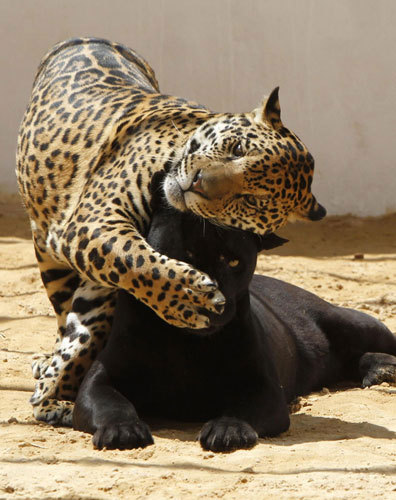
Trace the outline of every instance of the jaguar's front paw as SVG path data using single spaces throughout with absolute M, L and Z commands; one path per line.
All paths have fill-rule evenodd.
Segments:
M 145 296 L 140 299 L 156 311 L 159 316 L 171 325 L 182 328 L 199 329 L 203 329 L 210 326 L 210 313 L 218 315 L 224 313 L 225 303 L 225 299 L 218 287 L 218 284 L 207 275 L 182 262 L 170 260 L 174 267 L 170 266 L 166 271 L 167 277 L 162 286 L 160 294 L 154 294 L 149 298 Z
M 95 433 L 92 440 L 95 448 L 100 449 L 106 448 L 109 449 L 125 449 L 142 448 L 153 444 L 154 442 L 151 432 L 147 424 L 140 420 L 135 420 L 137 421 L 110 424 L 99 427 Z
M 198 438 L 203 449 L 218 452 L 230 452 L 239 449 L 247 449 L 256 445 L 258 441 L 258 433 L 246 422 L 233 417 L 222 417 L 208 422 L 202 428 Z

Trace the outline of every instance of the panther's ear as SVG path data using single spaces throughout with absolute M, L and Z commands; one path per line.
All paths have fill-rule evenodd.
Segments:
M 260 252 L 264 250 L 268 250 L 281 246 L 289 241 L 289 240 L 283 238 L 278 236 L 274 233 L 269 233 L 271 234 L 263 235 L 265 236 L 256 235 L 256 241 L 258 252 Z
M 269 97 L 264 99 L 260 107 L 256 108 L 253 112 L 257 122 L 264 122 L 268 124 L 276 130 L 279 130 L 283 125 L 281 121 L 281 113 L 278 94 L 279 92 L 279 87 L 276 87 L 271 93 Z

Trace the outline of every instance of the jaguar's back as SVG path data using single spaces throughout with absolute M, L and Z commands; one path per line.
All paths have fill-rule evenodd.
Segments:
M 87 188 L 93 175 L 107 159 L 119 151 L 121 140 L 120 131 L 123 127 L 123 116 L 127 122 L 124 134 L 131 134 L 139 125 L 139 121 L 147 118 L 148 108 L 152 113 L 156 108 L 152 102 L 153 95 L 159 93 L 158 84 L 153 71 L 144 59 L 133 51 L 119 44 L 100 39 L 73 39 L 56 45 L 42 60 L 34 80 L 32 97 L 21 126 L 18 144 L 18 162 L 17 171 L 18 181 L 25 205 L 31 217 L 45 234 L 48 224 L 64 224 L 75 208 L 83 190 Z M 116 187 L 103 179 L 104 184 L 95 186 L 98 193 Z M 170 130 L 169 140 L 178 135 L 176 129 Z M 144 169 L 139 169 L 140 179 L 144 174 Z M 141 187 L 149 182 L 146 178 L 146 183 L 140 182 Z

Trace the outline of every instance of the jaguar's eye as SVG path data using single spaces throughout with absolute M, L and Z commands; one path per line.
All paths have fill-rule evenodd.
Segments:
M 239 140 L 233 147 L 232 150 L 232 155 L 235 157 L 242 157 L 244 154 L 244 152 L 242 144 Z
M 200 145 L 195 139 L 192 139 L 190 143 L 190 145 L 189 149 L 188 154 L 192 154 L 193 153 L 199 149 Z
M 258 204 L 258 202 L 257 198 L 252 195 L 249 195 L 245 196 L 245 201 L 248 206 L 252 208 L 257 208 Z

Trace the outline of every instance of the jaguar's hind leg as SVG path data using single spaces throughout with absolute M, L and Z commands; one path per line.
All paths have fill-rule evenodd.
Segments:
M 44 252 L 36 247 L 36 252 L 42 277 L 47 293 L 56 313 L 58 324 L 58 336 L 53 354 L 49 356 L 45 355 L 35 357 L 32 364 L 33 374 L 38 380 L 35 391 L 30 401 L 34 407 L 34 414 L 37 419 L 47 421 L 52 423 L 56 422 L 70 425 L 71 419 L 71 411 L 69 405 L 63 405 L 65 401 L 74 400 L 84 375 L 102 347 L 110 331 L 114 307 L 114 291 L 81 279 L 73 270 L 62 268 Z
M 48 253 L 43 238 L 33 230 L 33 238 L 35 251 L 42 281 L 49 299 L 53 307 L 56 316 L 58 329 L 54 352 L 57 350 L 57 346 L 61 343 L 66 331 L 66 322 L 67 314 L 71 309 L 73 296 L 80 282 L 78 275 L 74 270 L 61 264 L 52 258 Z M 33 356 L 32 363 L 32 370 L 34 378 L 45 380 L 47 371 L 52 362 L 52 354 L 47 354 L 39 353 Z M 36 392 L 44 390 L 44 384 L 41 390 L 39 384 L 36 388 Z
M 383 353 L 375 353 L 367 352 L 360 358 L 359 369 L 362 379 L 362 387 L 368 387 L 380 384 L 383 382 L 396 383 L 396 356 Z
M 114 290 L 104 288 L 89 282 L 82 282 L 74 294 L 70 312 L 67 314 L 65 331 L 46 369 L 40 376 L 34 393 L 30 402 L 35 406 L 47 399 L 52 398 L 63 400 L 74 400 L 83 377 L 97 354 L 102 348 L 110 331 L 114 307 Z

